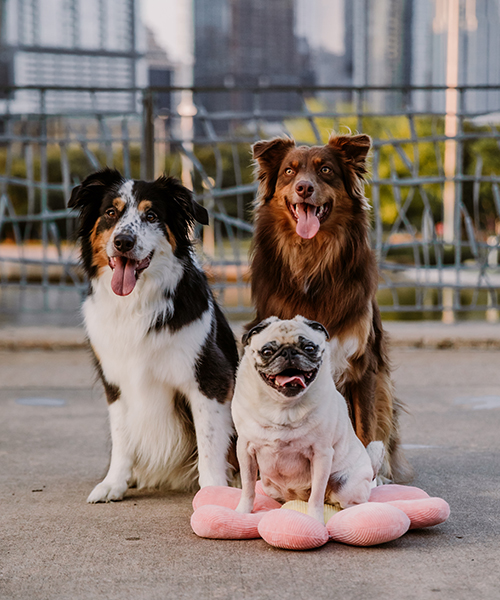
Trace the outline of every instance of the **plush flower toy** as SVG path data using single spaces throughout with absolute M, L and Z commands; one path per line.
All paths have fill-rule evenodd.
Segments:
M 252 513 L 244 514 L 236 512 L 241 493 L 240 489 L 227 487 L 205 487 L 198 492 L 193 501 L 194 512 L 191 519 L 192 529 L 198 536 L 213 539 L 247 539 L 262 538 L 271 545 L 278 548 L 300 550 L 316 548 L 332 541 L 358 546 L 372 546 L 397 539 L 408 530 L 432 526 L 445 522 L 451 512 L 449 506 L 442 498 L 432 498 L 424 491 L 415 487 L 389 484 L 374 488 L 367 503 L 344 509 L 334 505 L 325 505 L 325 525 L 307 514 L 307 502 L 292 501 L 282 505 L 264 494 L 260 481 L 256 485 L 256 496 Z

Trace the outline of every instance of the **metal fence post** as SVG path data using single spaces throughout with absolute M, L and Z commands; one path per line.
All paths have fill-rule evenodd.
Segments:
M 155 168 L 154 161 L 155 148 L 154 123 L 154 105 L 152 91 L 144 91 L 143 102 L 142 127 L 141 169 L 141 178 L 148 180 L 154 179 Z
M 223 101 L 228 88 L 200 89 L 208 97 L 206 107 L 201 92 L 196 107 L 193 103 L 194 88 L 167 88 L 182 99 L 167 111 L 172 127 L 168 140 L 171 144 L 167 162 L 157 152 L 164 139 L 159 129 L 159 88 L 136 91 L 135 111 L 128 113 L 119 102 L 109 114 L 101 110 L 110 93 L 124 93 L 124 89 L 99 89 L 19 88 L 19 99 L 26 98 L 33 103 L 32 114 L 24 115 L 15 93 L 6 100 L 5 126 L 0 137 L 0 283 L 0 312 L 73 310 L 86 290 L 67 223 L 74 223 L 75 215 L 63 206 L 72 186 L 81 179 L 83 163 L 87 171 L 101 169 L 105 158 L 119 162 L 121 145 L 124 175 L 152 179 L 164 167 L 191 189 L 195 182 L 198 200 L 208 208 L 216 229 L 203 229 L 203 261 L 214 269 L 214 286 L 229 313 L 243 315 L 251 311 L 246 258 L 252 232 L 249 216 L 257 185 L 252 181 L 250 145 L 260 137 L 282 133 L 301 139 L 310 122 L 314 135 L 302 141 L 318 144 L 324 129 L 346 118 L 348 123 L 373 137 L 372 198 L 375 222 L 373 240 L 380 267 L 380 309 L 386 315 L 442 313 L 444 321 L 462 317 L 462 310 L 476 317 L 480 311 L 492 320 L 497 318 L 500 271 L 496 257 L 500 235 L 500 173 L 482 161 L 498 141 L 498 130 L 480 105 L 469 105 L 469 93 L 499 91 L 500 86 L 454 86 L 389 87 L 385 86 L 313 88 L 319 94 L 349 92 L 354 103 L 321 104 L 295 111 L 268 109 L 258 103 L 261 88 L 237 88 L 239 93 L 253 94 L 256 104 L 226 109 Z M 421 113 L 410 100 L 416 92 L 451 92 L 456 104 Z M 404 104 L 379 114 L 366 101 L 380 93 L 403 94 Z M 67 113 L 64 132 L 54 129 L 69 91 L 82 100 L 82 114 Z M 440 210 L 443 185 L 454 191 L 444 216 L 452 234 L 445 236 Z M 453 170 L 443 158 L 443 146 L 451 142 L 454 152 L 446 156 L 455 160 Z M 401 116 L 408 120 L 409 128 L 403 130 Z M 292 88 L 277 87 L 277 91 L 289 93 Z M 195 144 L 194 115 L 198 115 Z M 210 104 L 208 93 L 214 94 L 215 104 Z M 477 155 L 475 171 L 469 162 Z M 451 127 L 442 129 L 443 117 Z M 61 178 L 56 163 L 59 155 Z

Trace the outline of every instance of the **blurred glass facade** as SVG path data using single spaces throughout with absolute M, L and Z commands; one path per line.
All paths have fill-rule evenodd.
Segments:
M 96 88 L 111 87 L 130 89 L 147 84 L 146 64 L 143 57 L 145 50 L 145 38 L 139 17 L 138 0 L 4 0 L 1 4 L 0 57 L 0 85 L 5 86 L 17 86 L 52 87 L 56 86 Z M 102 112 L 133 109 L 133 96 L 129 94 L 113 95 L 107 99 L 100 95 L 100 106 L 94 106 L 91 95 L 70 91 L 46 96 L 44 110 L 50 112 L 78 111 L 94 108 Z M 15 112 L 40 112 L 38 92 L 23 91 L 16 93 L 16 102 L 9 106 Z
M 195 86 L 260 86 L 273 85 L 308 86 L 446 86 L 449 2 L 459 13 L 458 85 L 500 85 L 500 2 L 496 0 L 272 0 L 194 0 L 194 29 L 195 51 L 194 82 Z M 463 109 L 471 112 L 500 110 L 500 97 L 497 91 L 482 91 L 468 93 Z M 444 95 L 421 91 L 413 100 L 422 111 L 443 111 Z M 402 97 L 389 93 L 369 98 L 375 110 L 396 110 Z M 249 98 L 233 95 L 233 109 L 250 102 Z M 270 96 L 264 108 L 276 108 L 277 98 Z M 293 98 L 279 98 L 291 105 L 278 108 L 294 108 Z

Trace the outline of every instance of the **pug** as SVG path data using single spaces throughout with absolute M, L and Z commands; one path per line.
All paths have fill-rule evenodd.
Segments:
M 382 463 L 384 451 L 383 442 L 372 442 L 366 449 L 355 434 L 348 413 L 346 402 L 336 388 L 331 374 L 328 333 L 323 325 L 300 316 L 290 320 L 281 320 L 276 317 L 269 317 L 254 327 L 243 336 L 244 353 L 238 370 L 232 406 L 232 414 L 238 436 L 237 453 L 241 471 L 242 495 L 236 511 L 249 514 L 253 509 L 256 479 L 259 471 L 265 493 L 280 502 L 298 499 L 308 502 L 308 514 L 324 524 L 324 503 L 338 503 L 345 508 L 367 501 L 378 469 Z

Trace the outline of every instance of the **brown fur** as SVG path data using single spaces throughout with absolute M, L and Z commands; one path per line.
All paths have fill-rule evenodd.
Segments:
M 138 207 L 139 212 L 143 212 L 144 213 L 149 210 L 153 208 L 153 204 L 151 201 L 147 200 L 143 200 L 139 202 Z
M 289 320 L 298 314 L 324 324 L 337 347 L 350 344 L 354 348 L 341 371 L 334 374 L 338 388 L 346 399 L 356 433 L 365 445 L 374 440 L 382 440 L 386 448 L 386 458 L 381 475 L 399 483 L 411 479 L 411 469 L 399 447 L 398 419 L 402 408 L 394 394 L 384 332 L 375 296 L 378 284 L 378 271 L 375 257 L 370 245 L 368 205 L 363 193 L 363 177 L 366 172 L 366 157 L 372 140 L 366 135 L 332 137 L 324 147 L 297 147 L 291 138 L 257 142 L 253 148 L 257 176 L 260 182 L 255 213 L 255 229 L 251 267 L 252 294 L 257 314 L 251 326 L 272 315 Z M 314 206 L 328 205 L 328 209 L 317 233 L 312 239 L 304 239 L 295 232 L 296 223 L 290 208 L 298 182 L 305 181 L 315 188 Z
M 109 259 L 106 250 L 106 246 L 112 233 L 113 229 L 99 229 L 100 220 L 98 220 L 91 231 L 90 240 L 93 252 L 93 265 L 100 269 L 107 268 L 109 265 Z
M 126 205 L 126 203 L 122 198 L 118 197 L 114 199 L 112 203 L 115 208 L 120 212 L 122 212 L 124 209 Z

